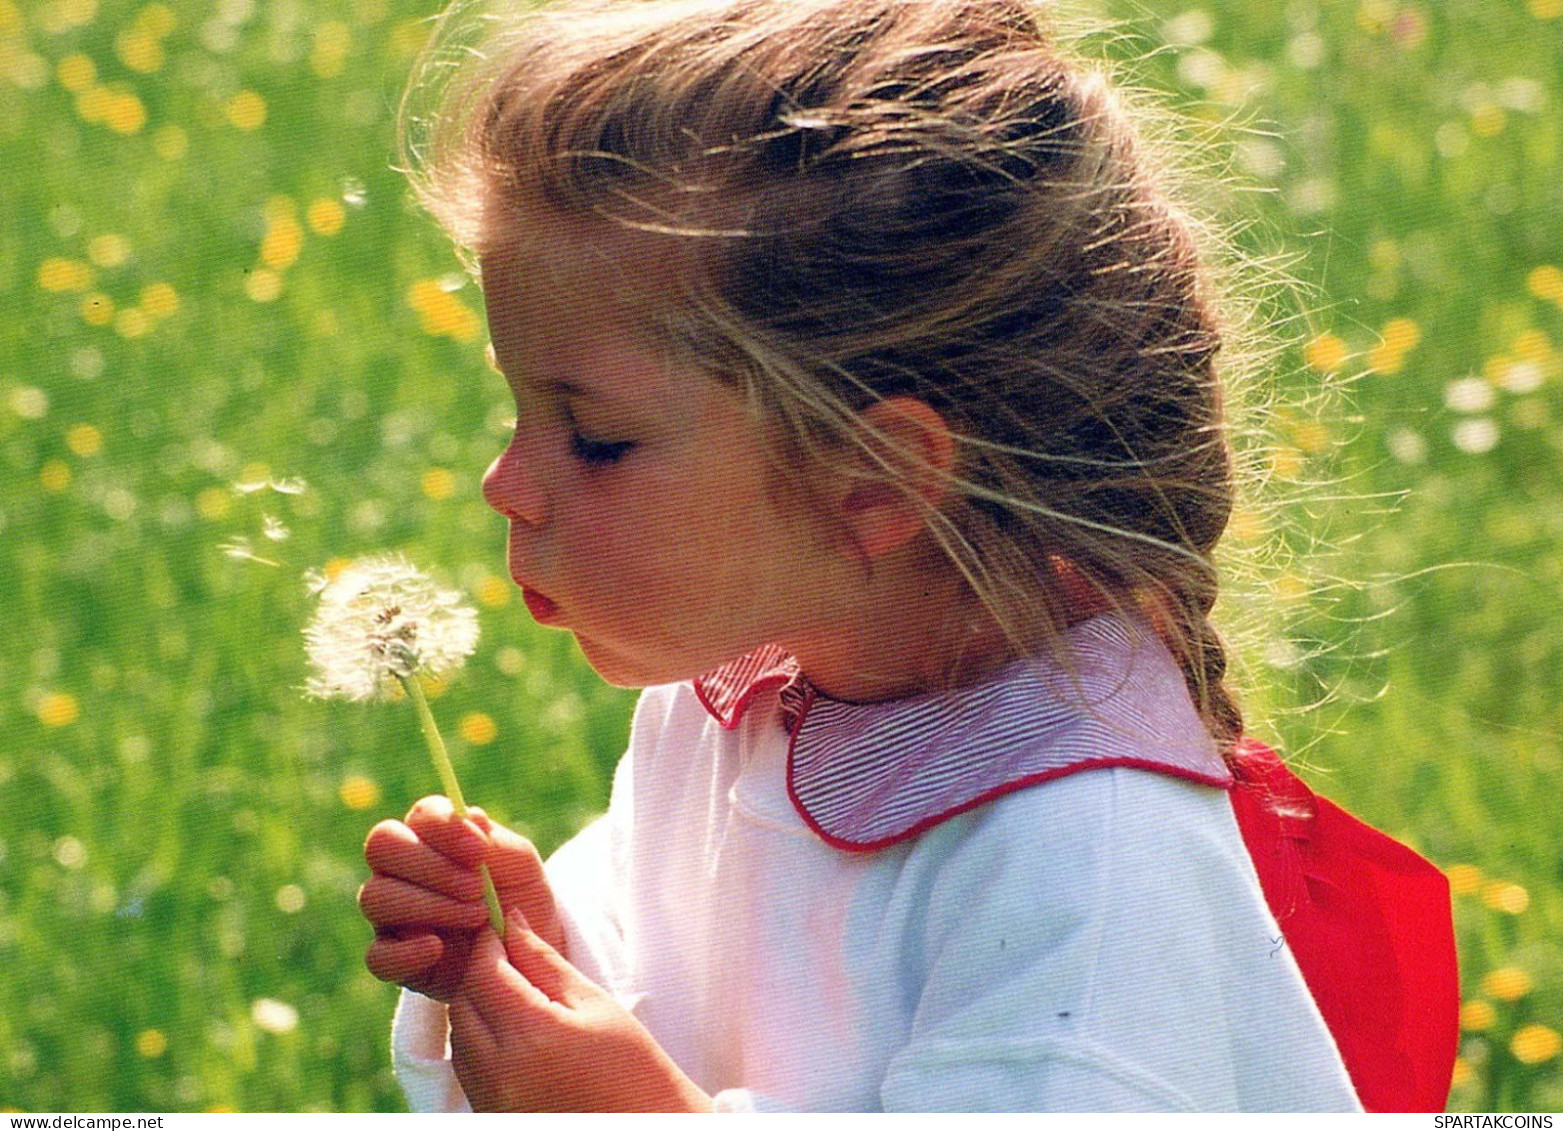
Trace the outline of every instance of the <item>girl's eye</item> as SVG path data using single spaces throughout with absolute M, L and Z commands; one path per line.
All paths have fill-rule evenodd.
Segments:
M 578 433 L 572 433 L 571 444 L 573 453 L 581 462 L 593 466 L 605 466 L 617 463 L 636 446 L 634 441 L 602 441 L 592 440 L 582 436 Z

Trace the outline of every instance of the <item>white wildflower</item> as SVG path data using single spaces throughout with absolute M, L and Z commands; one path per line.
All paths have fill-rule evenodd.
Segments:
M 306 650 L 314 672 L 305 689 L 316 697 L 364 700 L 388 693 L 402 679 L 418 674 L 437 677 L 457 670 L 476 647 L 479 629 L 475 611 L 462 603 L 459 593 L 441 588 L 398 554 L 363 559 L 348 566 L 329 582 L 317 578 L 315 584 L 320 587 L 320 606 L 305 633 Z
M 256 1027 L 264 1031 L 275 1034 L 286 1034 L 297 1028 L 299 1017 L 297 1009 L 290 1004 L 274 999 L 262 997 L 254 1000 L 251 1010 L 251 1020 Z
M 1462 420 L 1452 429 L 1452 441 L 1459 450 L 1468 454 L 1482 454 L 1490 451 L 1499 443 L 1500 431 L 1498 424 L 1491 419 L 1478 417 Z
M 1447 383 L 1444 392 L 1445 405 L 1451 410 L 1462 413 L 1474 414 L 1488 411 L 1495 402 L 1496 394 L 1492 385 L 1482 377 L 1470 376 Z

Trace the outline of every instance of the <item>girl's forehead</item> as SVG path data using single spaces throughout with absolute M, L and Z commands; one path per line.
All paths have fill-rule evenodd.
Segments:
M 499 270 L 516 272 L 522 279 L 546 286 L 611 284 L 613 292 L 629 296 L 646 287 L 665 293 L 668 285 L 681 273 L 698 265 L 694 239 L 602 217 L 574 214 L 537 202 L 518 202 L 486 208 L 479 254 L 487 276 L 491 260 Z

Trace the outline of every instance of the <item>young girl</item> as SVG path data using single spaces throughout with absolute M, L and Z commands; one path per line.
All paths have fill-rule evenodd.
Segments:
M 517 14 L 451 89 L 419 183 L 427 203 L 480 263 L 496 364 L 516 394 L 516 433 L 484 481 L 485 499 L 510 521 L 509 567 L 537 621 L 573 632 L 592 667 L 613 684 L 645 687 L 607 812 L 544 864 L 518 835 L 431 797 L 370 833 L 362 908 L 376 929 L 369 969 L 407 987 L 394 1026 L 395 1065 L 415 1108 L 713 1110 L 1343 1109 L 1441 1104 L 1453 1054 L 1452 948 L 1442 879 L 1415 856 L 1320 802 L 1243 732 L 1209 614 L 1218 586 L 1211 556 L 1233 504 L 1216 360 L 1223 334 L 1187 219 L 1167 197 L 1110 87 L 1059 51 L 1026 0 L 618 0 Z M 503 940 L 486 927 L 477 865 L 487 862 L 509 915 Z

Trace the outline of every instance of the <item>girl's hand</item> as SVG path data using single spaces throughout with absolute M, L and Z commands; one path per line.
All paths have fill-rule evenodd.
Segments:
M 467 820 L 457 818 L 447 797 L 430 795 L 415 803 L 404 822 L 386 820 L 372 828 L 365 842 L 365 857 L 373 874 L 359 891 L 360 909 L 377 932 L 365 955 L 366 965 L 376 977 L 445 1001 L 461 986 L 477 931 L 489 921 L 478 867 L 488 864 L 503 909 L 518 910 L 537 925 L 553 947 L 562 949 L 564 944 L 554 899 L 535 847 L 509 829 L 492 823 L 480 809 L 469 809 Z
M 711 1111 L 711 1100 L 682 1072 L 639 1021 L 567 961 L 558 950 L 532 931 L 521 914 L 510 914 L 503 943 L 491 930 L 480 930 L 461 985 L 449 1001 L 453 1068 L 475 1111 Z

